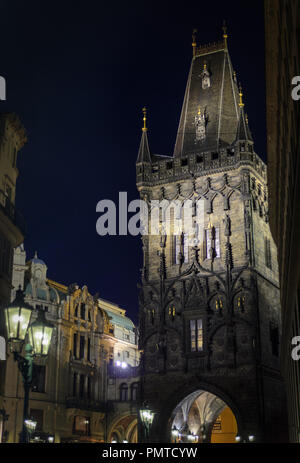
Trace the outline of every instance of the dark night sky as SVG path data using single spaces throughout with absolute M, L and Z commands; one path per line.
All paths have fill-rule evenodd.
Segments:
M 227 20 L 230 35 L 229 48 L 234 67 L 244 87 L 246 107 L 258 154 L 265 158 L 265 98 L 263 0 L 209 2 L 205 1 L 179 2 L 116 1 L 112 3 L 87 0 L 83 2 L 59 1 L 44 2 L 7 0 L 0 3 L 0 74 L 7 80 L 7 102 L 0 102 L 0 111 L 14 111 L 19 115 L 28 132 L 28 142 L 19 155 L 18 166 L 20 173 L 17 186 L 17 205 L 24 215 L 28 225 L 28 234 L 25 243 L 27 258 L 31 258 L 35 249 L 48 266 L 48 276 L 64 284 L 76 282 L 80 285 L 87 284 L 91 293 L 99 292 L 100 296 L 113 301 L 127 309 L 128 315 L 137 320 L 137 283 L 140 275 L 141 257 L 140 237 L 99 237 L 96 233 L 96 203 L 102 199 L 118 200 L 118 191 L 127 191 L 129 200 L 137 199 L 135 180 L 135 164 L 142 126 L 141 108 L 146 105 L 148 109 L 149 143 L 153 153 L 172 154 L 187 77 L 191 60 L 191 30 L 196 27 L 198 31 L 198 42 L 203 44 L 221 39 L 223 17 Z

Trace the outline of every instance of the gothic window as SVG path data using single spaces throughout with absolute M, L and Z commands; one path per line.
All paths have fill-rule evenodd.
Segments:
M 202 352 L 203 350 L 203 326 L 202 319 L 199 319 L 195 320 L 190 320 L 190 344 L 191 352 Z
M 84 359 L 84 351 L 85 341 L 85 337 L 81 335 L 80 338 L 79 355 L 79 360 Z
M 79 394 L 80 398 L 83 398 L 84 396 L 84 387 L 85 377 L 82 373 L 80 376 L 79 383 Z
M 91 399 L 91 379 L 89 375 L 87 378 L 87 395 L 88 399 Z
M 77 356 L 77 340 L 78 336 L 77 333 L 74 333 L 73 338 L 73 355 L 75 359 Z
M 205 230 L 205 239 L 206 255 L 206 259 L 219 258 L 220 258 L 220 231 L 219 227 L 212 227 L 212 228 Z
M 80 308 L 80 318 L 84 320 L 85 318 L 86 307 L 84 303 L 81 303 Z
M 120 386 L 120 401 L 127 401 L 128 399 L 128 385 L 126 383 L 122 383 Z
M 76 317 L 78 317 L 78 306 L 77 304 L 75 308 L 74 315 Z
M 90 361 L 91 361 L 91 342 L 90 338 L 88 338 L 87 343 L 87 360 Z
M 77 395 L 77 373 L 74 373 L 73 376 L 73 396 L 76 397 Z
M 138 393 L 139 385 L 138 383 L 133 383 L 131 387 L 131 400 L 133 401 L 137 401 L 138 397 Z
M 33 372 L 32 387 L 32 391 L 35 392 L 41 393 L 45 393 L 45 388 L 46 370 L 46 366 L 44 365 L 39 365 L 33 364 Z
M 175 264 L 177 265 L 181 263 L 181 259 L 184 263 L 188 263 L 189 257 L 188 235 L 189 234 L 185 233 L 181 235 L 177 235 L 174 237 L 175 245 L 175 257 L 174 255 Z
M 270 269 L 272 269 L 272 263 L 271 248 L 271 244 L 269 239 L 265 238 L 265 262 L 266 266 Z

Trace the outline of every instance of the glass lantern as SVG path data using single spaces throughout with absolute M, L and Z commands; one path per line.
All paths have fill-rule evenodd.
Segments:
M 33 349 L 34 356 L 39 356 L 43 357 L 48 355 L 48 353 L 51 341 L 54 325 L 46 320 L 44 311 L 40 310 L 39 309 L 37 318 L 34 322 L 30 324 L 28 331 L 29 335 L 29 341 Z
M 7 341 L 13 346 L 17 344 L 22 344 L 24 342 L 27 332 L 28 327 L 31 319 L 32 311 L 34 310 L 32 306 L 26 303 L 24 299 L 24 295 L 23 291 L 19 288 L 16 293 L 16 299 L 4 309 L 5 315 L 6 326 L 7 334 Z

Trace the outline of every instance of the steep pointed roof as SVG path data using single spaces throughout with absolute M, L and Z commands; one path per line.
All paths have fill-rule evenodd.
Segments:
M 238 124 L 236 137 L 236 141 L 249 141 L 253 142 L 253 138 L 246 118 L 243 105 L 240 108 L 240 115 Z
M 147 134 L 147 130 L 143 130 L 140 145 L 138 155 L 136 163 L 151 163 L 151 158 L 150 151 L 149 147 Z
M 174 157 L 180 157 L 191 154 L 208 151 L 214 151 L 232 144 L 236 140 L 237 127 L 239 119 L 239 93 L 226 43 L 222 42 L 211 45 L 196 48 L 189 74 L 180 120 L 174 152 Z

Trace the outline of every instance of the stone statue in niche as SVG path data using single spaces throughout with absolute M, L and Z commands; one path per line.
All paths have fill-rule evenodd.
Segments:
M 224 221 L 225 227 L 225 229 L 224 233 L 226 237 L 227 235 L 227 237 L 231 235 L 231 220 L 229 216 L 229 215 L 226 214 Z
M 205 90 L 211 87 L 210 73 L 209 72 L 207 68 L 207 64 L 208 63 L 204 62 L 204 67 L 203 71 L 200 76 L 202 80 L 202 89 Z
M 207 119 L 205 110 L 203 114 L 201 111 L 201 108 L 199 108 L 197 116 L 195 117 L 196 137 L 196 142 L 199 142 L 205 140 L 206 136 L 206 127 Z

